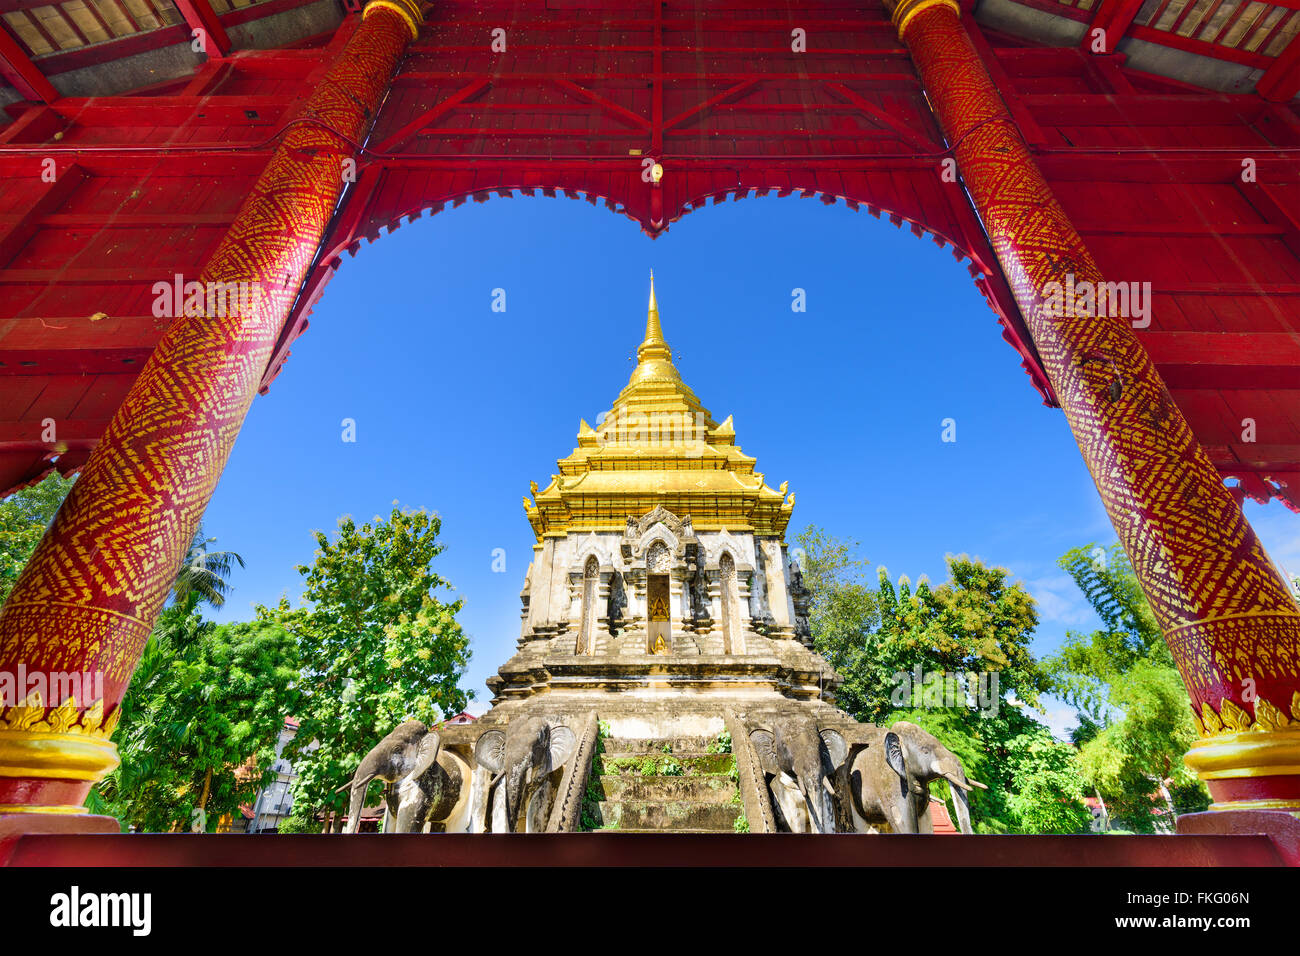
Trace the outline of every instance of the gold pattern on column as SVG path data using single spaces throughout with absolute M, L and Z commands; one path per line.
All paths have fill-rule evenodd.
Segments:
M 116 749 L 109 740 L 120 714 L 118 706 L 200 518 L 212 494 L 281 329 L 313 261 L 341 194 L 343 161 L 354 157 L 351 143 L 364 141 L 420 13 L 414 0 L 372 2 L 339 55 L 284 135 L 198 278 L 199 285 L 241 284 L 254 290 L 250 301 L 212 315 L 184 313 L 171 323 L 122 402 L 0 612 L 0 673 L 85 674 L 102 678 L 103 694 L 88 703 L 69 696 L 55 702 L 31 695 L 0 712 L 0 812 L 46 812 L 84 800 L 90 784 L 118 765 Z
M 1173 400 L 1126 316 L 1049 308 L 1049 288 L 1102 283 L 1102 272 L 1053 194 L 960 21 L 959 9 L 951 0 L 886 0 L 948 142 L 962 181 L 980 217 L 1109 516 L 1159 624 L 1186 685 L 1202 740 L 1187 756 L 1187 763 L 1208 781 L 1217 799 L 1231 801 L 1296 795 L 1300 782 L 1286 776 L 1300 772 L 1300 735 L 1289 722 L 1300 683 L 1300 609 Z M 1225 779 L 1276 778 L 1260 785 L 1225 785 Z
M 368 0 L 362 15 L 364 19 L 381 9 L 388 9 L 400 16 L 407 25 L 411 33 L 411 40 L 418 38 L 419 27 L 424 23 L 418 0 Z

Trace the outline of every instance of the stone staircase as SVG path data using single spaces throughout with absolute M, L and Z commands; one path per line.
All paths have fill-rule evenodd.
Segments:
M 636 832 L 737 833 L 737 821 L 744 816 L 734 775 L 734 759 L 731 753 L 710 753 L 713 738 L 680 737 L 667 739 L 604 738 L 595 755 L 582 809 L 582 830 Z

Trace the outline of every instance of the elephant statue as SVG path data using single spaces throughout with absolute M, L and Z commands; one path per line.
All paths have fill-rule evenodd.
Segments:
M 380 779 L 388 785 L 385 791 L 387 810 L 385 832 L 417 832 L 422 827 L 431 794 L 426 776 L 437 767 L 436 761 L 441 749 L 439 735 L 419 720 L 410 720 L 401 724 L 386 736 L 363 758 L 350 783 L 338 789 L 350 788 L 350 804 L 348 820 L 343 832 L 356 833 L 360 823 L 360 813 L 368 786 L 375 779 Z
M 967 792 L 973 788 L 988 789 L 985 785 L 967 777 L 960 760 L 934 737 L 910 722 L 898 721 L 887 730 L 879 741 L 854 750 L 849 767 L 849 783 L 855 828 L 866 833 L 874 823 L 887 823 L 894 833 L 932 833 L 929 785 L 933 780 L 946 779 L 951 785 L 960 832 L 972 833 Z
M 511 721 L 505 730 L 491 729 L 479 737 L 474 749 L 476 762 L 492 774 L 487 788 L 490 813 L 490 831 L 495 832 L 514 832 L 519 829 L 521 811 L 526 833 L 544 829 L 554 783 L 553 775 L 572 757 L 577 745 L 576 735 L 571 729 L 542 717 L 530 716 Z
M 833 781 L 848 755 L 848 747 L 843 736 L 833 729 L 819 729 L 815 721 L 807 717 L 781 717 L 752 728 L 749 733 L 750 741 L 768 784 L 779 827 L 790 832 L 832 833 L 836 831 L 835 803 L 836 791 Z

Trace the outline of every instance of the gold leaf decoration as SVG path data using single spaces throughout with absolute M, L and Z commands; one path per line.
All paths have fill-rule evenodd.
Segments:
M 43 701 L 39 691 L 32 691 L 19 705 L 9 710 L 5 721 L 8 729 L 22 732 L 42 729 L 43 723 L 42 718 L 45 710 Z
M 1207 737 L 1222 733 L 1223 729 L 1223 724 L 1218 715 L 1211 707 L 1208 702 L 1203 702 L 1201 714 L 1202 720 Z
M 1267 731 L 1279 730 L 1287 726 L 1290 722 L 1286 714 L 1279 708 L 1273 705 L 1263 698 L 1258 698 L 1255 703 L 1256 730 Z
M 1204 725 L 1200 717 L 1193 707 L 1191 714 L 1198 736 L 1203 737 L 1208 736 Z
M 121 709 L 119 705 L 114 711 L 103 723 L 97 735 L 105 737 L 111 737 L 117 726 L 121 715 Z
M 1220 715 L 1223 724 L 1229 732 L 1243 732 L 1249 730 L 1252 722 L 1250 716 L 1240 707 L 1232 701 L 1225 698 L 1220 705 Z
M 47 719 L 51 732 L 58 734 L 68 733 L 70 729 L 79 716 L 74 695 L 69 695 L 61 705 L 49 711 Z
M 83 712 L 81 723 L 81 729 L 83 733 L 94 735 L 98 731 L 103 720 L 103 711 L 104 703 L 102 698 L 97 700 Z
M 1292 718 L 1300 722 L 1300 691 L 1295 691 L 1292 696 L 1290 709 Z

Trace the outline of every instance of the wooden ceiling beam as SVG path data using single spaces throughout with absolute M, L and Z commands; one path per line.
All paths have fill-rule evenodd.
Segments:
M 9 32 L 7 27 L 0 25 L 0 73 L 24 98 L 34 102 L 53 103 L 61 96 Z
M 1119 43 L 1126 35 L 1144 0 L 1103 0 L 1082 39 L 1080 46 L 1084 52 L 1103 55 L 1115 53 Z
M 1288 102 L 1300 92 L 1300 41 L 1296 35 L 1288 43 L 1282 52 L 1256 83 L 1255 91 L 1264 98 L 1272 102 Z
M 209 57 L 217 56 L 226 57 L 232 49 L 231 40 L 207 0 L 172 0 L 193 32 L 202 34 L 205 38 L 206 51 Z

